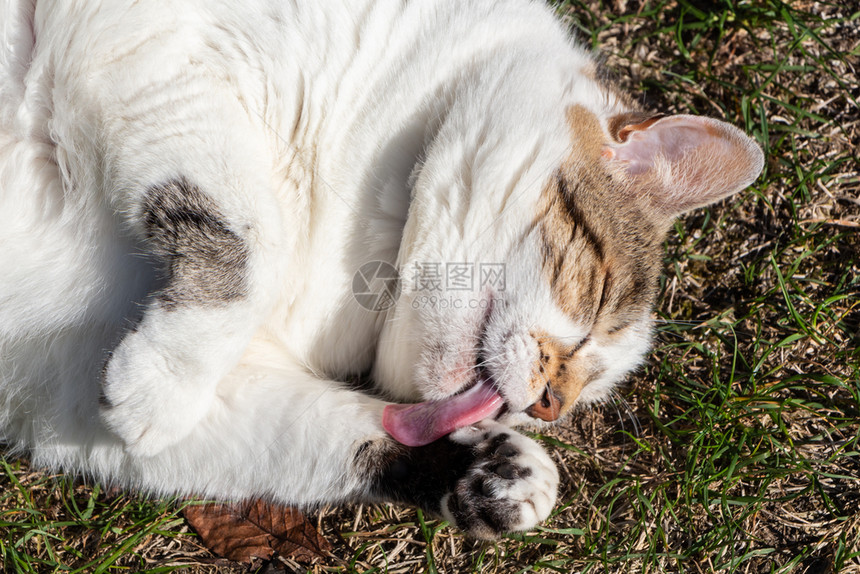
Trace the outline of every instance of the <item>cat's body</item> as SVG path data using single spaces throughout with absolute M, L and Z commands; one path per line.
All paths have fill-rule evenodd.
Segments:
M 762 164 L 759 150 L 729 125 L 686 117 L 650 120 L 595 77 L 595 64 L 543 6 L 518 1 L 330 2 L 37 2 L 12 2 L 2 5 L 0 76 L 0 438 L 31 453 L 36 463 L 158 493 L 189 493 L 218 498 L 270 497 L 289 504 L 395 499 L 437 510 L 480 537 L 531 526 L 551 509 L 558 475 L 539 446 L 502 425 L 557 419 L 578 402 L 598 401 L 647 352 L 651 307 L 663 232 L 674 215 L 738 190 L 754 179 Z M 382 428 L 384 402 L 334 381 L 368 372 L 389 399 L 442 399 L 477 384 L 489 393 L 490 419 L 423 446 L 400 446 Z M 367 309 L 353 293 L 355 272 L 372 261 L 389 262 L 402 272 L 402 295 L 391 308 Z M 402 441 L 428 430 L 408 415 L 393 415 L 386 425 Z M 445 285 L 445 272 L 462 263 L 473 274 L 471 287 Z M 428 270 L 441 271 L 442 292 L 427 293 Z M 474 416 L 482 405 L 455 398 L 454 406 Z M 502 283 L 479 275 L 504 264 Z

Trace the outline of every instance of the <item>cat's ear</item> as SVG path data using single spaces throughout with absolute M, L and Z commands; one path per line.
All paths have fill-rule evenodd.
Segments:
M 626 114 L 610 120 L 610 130 L 615 141 L 604 146 L 602 154 L 616 172 L 629 181 L 632 192 L 648 201 L 665 216 L 674 217 L 686 211 L 709 204 L 741 190 L 751 184 L 761 172 L 764 161 L 763 153 L 754 140 L 732 125 L 710 118 L 687 115 L 649 117 L 638 114 Z

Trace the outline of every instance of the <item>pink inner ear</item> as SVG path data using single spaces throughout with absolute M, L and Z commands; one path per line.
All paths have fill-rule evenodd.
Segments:
M 698 147 L 712 142 L 713 138 L 706 126 L 699 125 L 684 118 L 668 118 L 649 126 L 629 131 L 625 142 L 617 146 L 613 146 L 615 159 L 626 163 L 626 170 L 631 175 L 637 175 L 647 172 L 654 166 L 655 158 L 658 154 L 671 164 L 679 161 L 688 153 Z
M 755 142 L 735 126 L 713 119 L 694 116 L 672 116 L 625 127 L 618 133 L 623 142 L 609 144 L 604 148 L 603 157 L 622 168 L 631 179 L 633 188 L 662 210 L 673 216 L 690 209 L 708 204 L 741 190 L 754 181 L 763 167 L 763 154 Z

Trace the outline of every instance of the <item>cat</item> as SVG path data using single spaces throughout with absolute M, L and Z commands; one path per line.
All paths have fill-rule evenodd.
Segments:
M 531 528 L 550 515 L 560 475 L 545 450 L 513 428 L 557 424 L 578 408 L 603 400 L 649 351 L 662 242 L 675 216 L 745 189 L 760 174 L 764 156 L 753 140 L 728 123 L 702 117 L 652 115 L 604 79 L 594 57 L 574 41 L 549 7 L 524 0 L 369 0 L 352 2 L 71 0 L 63 2 L 4 0 L 0 62 L 0 439 L 38 465 L 157 495 L 189 494 L 218 499 L 264 498 L 299 507 L 353 501 L 391 501 L 420 506 L 480 539 Z M 350 382 L 363 375 L 374 382 L 370 391 Z

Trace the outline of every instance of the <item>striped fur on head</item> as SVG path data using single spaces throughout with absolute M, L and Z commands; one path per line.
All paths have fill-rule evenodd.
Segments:
M 608 338 L 640 319 L 653 304 L 661 261 L 661 249 L 666 224 L 638 202 L 631 201 L 626 181 L 611 173 L 601 154 L 606 137 L 597 117 L 582 106 L 572 106 L 567 114 L 573 139 L 571 153 L 563 164 L 548 180 L 543 190 L 536 222 L 540 229 L 544 276 L 551 286 L 554 299 L 559 309 L 578 324 L 590 326 L 591 337 Z M 606 369 L 597 358 L 577 356 L 584 340 L 569 347 L 541 332 L 534 332 L 540 351 L 540 360 L 534 371 L 532 387 L 543 388 L 549 381 L 551 390 L 560 399 L 562 414 L 570 408 L 585 385 L 601 376 Z M 618 122 L 646 119 L 630 114 Z
M 652 305 L 655 293 L 655 281 L 660 268 L 661 246 L 665 231 L 665 224 L 637 202 L 631 201 L 624 181 L 613 176 L 599 159 L 604 137 L 596 116 L 580 106 L 573 106 L 567 115 L 573 134 L 573 150 L 567 160 L 547 182 L 541 198 L 541 211 L 538 217 L 541 231 L 544 273 L 550 282 L 556 302 L 564 312 L 579 322 L 594 325 L 608 332 L 620 330 L 631 320 L 639 318 L 644 310 Z

